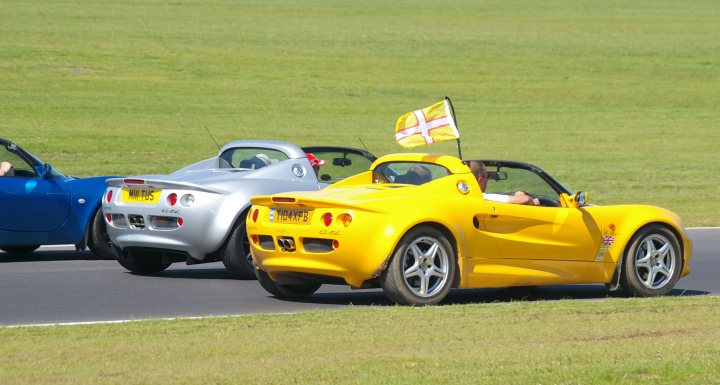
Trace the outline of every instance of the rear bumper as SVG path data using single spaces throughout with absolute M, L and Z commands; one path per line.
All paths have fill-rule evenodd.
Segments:
M 392 227 L 380 232 L 377 224 L 365 226 L 357 219 L 347 228 L 338 222 L 326 227 L 321 223 L 306 225 L 279 225 L 260 220 L 256 223 L 248 222 L 247 229 L 254 260 L 258 267 L 269 274 L 272 279 L 277 280 L 278 275 L 296 273 L 341 279 L 353 287 L 362 287 L 364 282 L 377 277 L 382 271 L 393 250 L 396 240 Z M 267 218 L 267 213 L 260 212 L 260 218 Z M 268 211 L 264 206 L 259 209 Z

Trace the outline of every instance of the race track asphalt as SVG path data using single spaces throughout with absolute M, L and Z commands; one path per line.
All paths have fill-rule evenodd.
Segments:
M 57 247 L 45 247 L 23 258 L 0 252 L 0 325 L 19 325 L 109 321 L 155 318 L 190 317 L 260 313 L 283 313 L 319 309 L 335 309 L 348 306 L 390 305 L 379 289 L 367 290 L 352 290 L 343 286 L 324 286 L 311 298 L 301 301 L 284 301 L 271 296 L 254 281 L 233 280 L 219 263 L 189 266 L 175 263 L 167 270 L 155 276 L 140 276 L 129 273 L 115 261 L 95 259 L 89 251 L 78 252 L 69 246 Z M 670 295 L 720 295 L 720 232 L 720 228 L 698 228 L 688 230 L 694 244 L 694 256 L 691 264 L 692 274 L 680 280 Z M 603 298 L 608 295 L 603 285 L 568 285 L 521 289 L 497 289 L 453 290 L 444 303 L 476 303 L 526 300 L 579 299 Z

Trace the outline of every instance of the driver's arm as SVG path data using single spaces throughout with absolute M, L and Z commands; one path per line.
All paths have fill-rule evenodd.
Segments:
M 526 193 L 522 191 L 518 191 L 513 195 L 509 197 L 509 203 L 529 205 L 540 206 L 539 198 L 534 198 Z

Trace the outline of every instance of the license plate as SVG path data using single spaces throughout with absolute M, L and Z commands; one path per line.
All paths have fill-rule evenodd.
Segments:
M 122 202 L 134 203 L 138 203 L 153 204 L 158 203 L 161 191 L 161 190 L 130 189 L 129 189 L 122 188 Z
M 297 209 L 275 208 L 270 208 L 269 221 L 275 223 L 302 224 L 309 224 L 312 212 L 311 210 L 305 209 Z

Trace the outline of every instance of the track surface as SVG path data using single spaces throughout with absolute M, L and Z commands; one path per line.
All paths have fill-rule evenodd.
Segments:
M 263 290 L 255 281 L 242 281 L 229 278 L 221 263 L 190 266 L 175 264 L 157 276 L 139 276 L 129 273 L 115 261 L 98 260 L 89 252 L 75 252 L 70 246 L 42 248 L 22 258 L 0 252 L 0 325 L 38 324 L 124 320 L 186 316 L 230 315 L 254 313 L 279 313 L 318 309 L 330 309 L 348 306 L 390 305 L 380 290 L 352 290 L 343 286 L 323 286 L 320 291 L 307 300 L 295 302 L 276 299 Z M 688 230 L 694 242 L 694 254 L 691 264 L 692 274 L 680 280 L 670 295 L 720 295 L 720 228 L 701 228 Z M 535 288 L 530 290 L 500 289 L 454 290 L 444 303 L 468 303 L 569 298 L 582 299 L 607 297 L 607 293 L 602 285 L 570 285 Z

